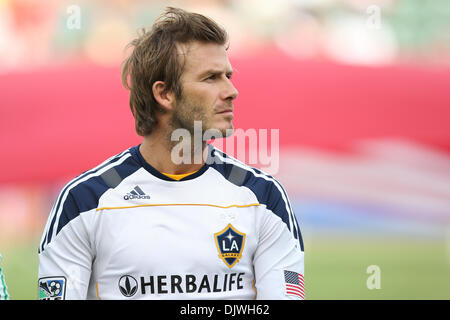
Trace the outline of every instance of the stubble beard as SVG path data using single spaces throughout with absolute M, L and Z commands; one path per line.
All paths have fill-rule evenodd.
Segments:
M 202 137 L 205 130 L 208 129 L 209 124 L 207 120 L 207 115 L 204 108 L 202 108 L 199 104 L 189 100 L 182 95 L 177 101 L 169 125 L 168 139 L 170 142 L 171 147 L 173 147 L 180 142 L 171 140 L 171 136 L 172 132 L 178 129 L 184 129 L 188 131 L 190 135 L 190 141 L 186 141 L 191 147 L 191 154 L 194 155 L 202 152 L 206 146 L 206 141 L 203 141 Z M 196 129 L 194 125 L 194 121 L 201 121 L 201 131 Z M 202 143 L 194 143 L 194 139 L 200 139 L 202 138 Z
M 181 141 L 172 141 L 170 137 L 173 131 L 179 129 L 184 129 L 188 131 L 192 140 L 185 143 L 190 143 L 192 155 L 202 152 L 205 148 L 207 144 L 207 141 L 202 141 L 206 130 L 215 137 L 213 138 L 225 138 L 231 136 L 235 130 L 231 122 L 230 128 L 224 129 L 217 129 L 212 127 L 212 120 L 208 118 L 207 108 L 201 106 L 201 102 L 193 101 L 187 98 L 182 93 L 181 97 L 177 100 L 171 119 L 169 123 L 168 134 L 167 133 L 169 144 L 172 148 Z M 201 122 L 201 130 L 195 125 L 195 121 Z M 201 139 L 201 143 L 194 143 L 194 139 Z M 214 117 L 214 112 L 211 116 L 209 117 Z

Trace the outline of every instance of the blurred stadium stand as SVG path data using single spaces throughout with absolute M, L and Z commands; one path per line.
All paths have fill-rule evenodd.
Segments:
M 251 54 L 269 47 L 277 47 L 298 59 L 318 58 L 353 64 L 384 64 L 417 62 L 421 64 L 446 65 L 450 64 L 450 3 L 445 0 L 424 1 L 418 0 L 290 0 L 272 1 L 268 0 L 162 1 L 126 0 L 69 1 L 65 0 L 1 0 L 0 5 L 0 72 L 40 67 L 89 61 L 98 64 L 115 66 L 122 58 L 124 45 L 135 35 L 137 29 L 150 25 L 167 5 L 180 6 L 209 15 L 224 25 L 232 36 L 231 51 L 235 55 Z M 73 5 L 80 9 L 80 28 L 70 27 L 74 12 Z

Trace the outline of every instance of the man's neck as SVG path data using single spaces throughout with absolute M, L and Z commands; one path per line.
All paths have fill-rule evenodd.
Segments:
M 206 143 L 204 143 L 198 148 L 194 149 L 194 141 L 187 141 L 185 145 L 181 145 L 180 142 L 170 140 L 170 136 L 156 132 L 153 133 L 145 137 L 139 148 L 141 154 L 145 161 L 158 171 L 169 174 L 184 174 L 194 172 L 200 169 L 205 163 L 206 156 L 207 152 Z M 182 163 L 179 163 L 182 156 L 183 160 Z M 183 150 L 187 151 L 183 155 Z

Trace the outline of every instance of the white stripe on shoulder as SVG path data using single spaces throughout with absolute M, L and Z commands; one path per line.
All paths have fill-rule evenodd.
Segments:
M 56 207 L 60 200 L 63 194 L 63 192 L 66 187 L 67 186 L 71 184 L 78 179 L 83 175 L 88 174 L 97 170 L 104 165 L 109 162 L 119 158 L 129 151 L 129 149 L 127 149 L 120 153 L 113 156 L 112 156 L 95 167 L 83 173 L 82 173 L 64 185 L 61 191 L 53 205 L 46 223 L 42 237 L 40 243 L 40 247 L 41 249 L 44 244 L 44 240 L 46 237 L 48 232 L 51 225 L 51 221 L 52 221 L 55 214 Z
M 63 191 L 66 187 L 67 186 L 71 184 L 75 181 L 80 178 L 81 175 L 88 174 L 97 170 L 102 166 L 107 163 L 114 160 L 119 158 L 126 153 L 129 152 L 129 149 L 126 150 L 113 156 L 112 156 L 95 167 L 81 174 L 74 178 L 64 185 L 56 200 L 53 205 L 46 223 L 42 237 L 40 243 L 40 248 L 44 244 L 44 240 L 48 232 L 55 213 L 56 208 L 63 194 Z
M 59 223 L 60 217 L 64 203 L 68 195 L 70 190 L 75 187 L 79 184 L 93 177 L 98 176 L 102 174 L 111 168 L 116 166 L 124 162 L 127 158 L 131 157 L 131 153 L 127 150 L 116 156 L 112 157 L 105 161 L 101 164 L 93 169 L 83 174 L 89 173 L 82 178 L 76 178 L 71 181 L 67 185 L 71 184 L 71 186 L 64 191 L 62 191 L 55 204 L 52 210 L 52 215 L 47 222 L 48 224 L 48 228 L 50 228 L 51 222 L 53 220 L 53 216 L 56 214 L 56 217 L 52 232 L 52 238 L 56 237 L 56 233 Z M 115 159 L 120 159 L 106 166 L 101 168 L 104 164 Z M 56 210 L 56 204 L 59 200 L 61 197 L 60 205 L 58 208 L 57 213 Z M 47 234 L 50 230 L 46 230 L 45 234 Z M 48 236 L 46 242 L 45 244 L 48 244 Z M 102 169 L 94 171 L 99 168 Z M 45 239 L 43 237 L 42 241 Z
M 224 153 L 215 147 L 215 150 L 220 151 L 214 154 L 219 157 L 221 161 L 236 165 L 243 169 L 252 172 L 256 177 L 260 177 L 266 180 L 274 183 L 274 184 L 280 192 L 285 204 L 289 219 L 289 228 L 294 237 L 298 241 L 298 246 L 300 249 L 300 243 L 299 236 L 295 236 L 296 230 L 298 235 L 297 226 L 294 226 L 295 220 L 293 217 L 294 214 L 291 210 L 288 200 L 287 195 L 284 190 L 280 184 L 277 180 L 270 177 L 263 172 L 260 174 L 254 171 L 251 167 L 240 161 L 228 155 L 227 154 L 227 158 L 223 157 L 220 153 Z
M 102 174 L 111 168 L 121 164 L 122 163 L 128 158 L 131 157 L 131 153 L 128 153 L 124 155 L 117 161 L 108 165 L 101 169 L 96 172 L 94 172 L 75 182 L 71 187 L 67 189 L 62 198 L 61 205 L 59 208 L 58 212 L 56 214 L 56 218 L 55 225 L 53 229 L 52 239 L 56 236 L 57 228 L 58 230 L 59 220 L 62 212 L 63 206 L 64 203 L 71 189 L 72 189 L 81 183 L 93 177 L 98 176 Z

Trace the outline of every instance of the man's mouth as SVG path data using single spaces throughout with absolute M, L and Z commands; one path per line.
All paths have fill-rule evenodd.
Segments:
M 226 109 L 222 111 L 217 113 L 218 114 L 231 114 L 233 113 L 233 109 Z

